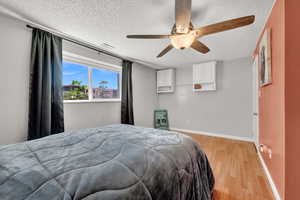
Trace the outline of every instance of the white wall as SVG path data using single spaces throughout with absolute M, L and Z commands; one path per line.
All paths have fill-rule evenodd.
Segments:
M 163 109 L 168 109 L 169 115 L 170 126 L 174 128 L 183 129 L 235 136 L 247 138 L 252 138 L 252 66 L 250 57 L 231 61 L 222 62 L 218 62 L 216 69 L 217 69 L 217 91 L 194 93 L 192 89 L 192 66 L 188 66 L 176 70 L 176 91 L 172 94 L 159 94 L 159 107 Z
M 29 74 L 31 39 L 31 30 L 26 28 L 26 24 L 0 15 L 1 32 L 0 43 L 0 136 L 0 145 L 24 141 L 27 136 L 29 88 Z M 90 127 L 95 127 L 107 124 L 120 123 L 120 117 L 121 107 L 120 102 L 106 102 L 104 103 L 90 103 L 64 104 L 65 120 L 65 126 L 67 131 Z M 134 63 L 133 68 L 133 88 L 134 110 L 136 124 L 142 126 L 152 126 L 152 118 L 153 110 L 157 105 L 157 99 L 155 95 L 155 70 L 139 64 Z M 110 63 L 116 65 L 121 65 L 121 60 L 110 57 L 65 41 L 62 48 L 66 51 Z
M 0 144 L 4 144 L 23 141 L 27 136 L 28 103 L 29 96 L 28 92 L 29 84 L 30 48 L 31 44 L 31 31 L 26 28 L 24 24 L 15 21 L 4 17 L 0 15 L 1 34 L 0 39 Z
M 133 104 L 135 123 L 138 126 L 153 127 L 153 115 L 154 109 L 156 109 L 158 105 L 158 100 L 156 90 L 156 71 L 151 68 L 144 66 L 140 64 L 134 63 L 133 66 L 132 76 L 133 86 Z
M 85 128 L 98 127 L 103 125 L 112 124 L 120 124 L 120 117 L 121 107 L 120 102 L 97 102 L 95 103 L 70 103 L 64 104 L 65 127 L 65 131 L 75 130 Z

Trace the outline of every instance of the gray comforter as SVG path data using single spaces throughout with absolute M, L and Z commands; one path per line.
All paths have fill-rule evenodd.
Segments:
M 125 125 L 111 125 L 102 127 L 63 133 L 32 141 L 10 145 L 0 146 L 0 200 L 69 200 L 73 199 L 98 200 L 170 200 L 210 200 L 214 181 L 211 169 L 206 156 L 197 144 L 189 137 L 177 133 Z

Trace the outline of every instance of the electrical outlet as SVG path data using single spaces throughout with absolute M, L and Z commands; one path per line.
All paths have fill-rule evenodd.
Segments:
M 269 147 L 268 149 L 268 153 L 269 159 L 272 159 L 272 151 Z

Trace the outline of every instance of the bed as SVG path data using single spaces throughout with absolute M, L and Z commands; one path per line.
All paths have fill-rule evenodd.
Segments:
M 80 200 L 154 200 L 210 200 L 214 183 L 213 174 L 206 156 L 197 143 L 187 136 L 173 132 L 126 125 L 110 125 L 102 127 L 86 129 L 49 136 L 41 139 L 16 144 L 0 146 L 0 200 Z

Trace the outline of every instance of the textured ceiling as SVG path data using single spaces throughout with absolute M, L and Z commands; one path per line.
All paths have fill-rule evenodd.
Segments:
M 158 66 L 167 67 L 180 67 L 188 64 L 202 62 L 212 60 L 229 60 L 242 57 L 251 56 L 256 44 L 257 40 L 265 22 L 274 0 L 193 0 L 192 7 L 192 21 L 195 27 L 206 25 L 233 18 L 249 15 L 256 15 L 256 20 L 255 24 L 242 28 L 207 36 L 199 39 L 204 43 L 212 50 L 206 55 L 200 54 L 190 49 L 184 50 L 178 50 L 174 49 L 162 58 L 157 59 L 156 55 L 169 44 L 169 40 L 131 40 L 124 37 L 128 34 L 168 34 L 174 23 L 174 14 L 175 0 L 69 0 L 0 0 L 0 4 L 16 12 L 33 21 L 58 30 L 99 46 L 103 43 L 107 43 L 115 47 L 113 51 L 119 54 L 152 63 Z

